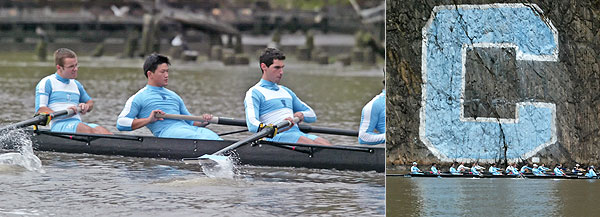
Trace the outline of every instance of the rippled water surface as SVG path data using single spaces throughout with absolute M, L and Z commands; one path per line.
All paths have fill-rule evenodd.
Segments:
M 455 178 L 420 178 L 386 177 L 386 189 L 386 216 L 598 216 L 600 208 L 597 204 L 597 199 L 600 194 L 600 180 L 563 180 L 541 179 L 525 179 Z
M 383 215 L 385 208 L 384 173 L 289 168 L 238 166 L 236 175 L 229 178 L 210 178 L 203 173 L 201 168 L 171 160 L 40 152 L 33 150 L 33 156 L 39 158 L 41 165 L 38 170 L 11 163 L 0 164 L 0 216 L 179 216 L 190 215 L 261 216 L 268 215 L 287 216 L 324 214 L 362 216 Z M 298 96 L 316 111 L 318 118 L 316 126 L 350 129 L 358 129 L 361 107 L 382 90 L 383 73 L 380 68 L 360 67 L 322 66 L 289 62 L 282 83 L 295 91 Z M 168 88 L 180 94 L 192 114 L 212 113 L 217 116 L 244 118 L 243 100 L 246 90 L 257 82 L 260 76 L 257 65 L 224 67 L 219 63 L 192 64 L 175 62 L 172 67 Z M 80 57 L 79 80 L 95 101 L 95 110 L 84 116 L 83 120 L 101 125 L 116 133 L 116 119 L 127 99 L 145 85 L 145 78 L 141 71 L 142 60 L 92 59 Z M 34 108 L 34 87 L 40 79 L 54 72 L 51 63 L 6 62 L 0 62 L 0 98 L 3 102 L 0 106 L 0 125 L 31 118 Z M 356 138 L 340 136 L 320 135 L 336 144 L 356 145 Z M 240 130 L 239 127 L 212 125 L 208 127 L 218 133 Z M 12 153 L 27 154 L 6 148 L 0 152 L 1 156 Z M 223 137 L 233 139 L 243 138 L 251 134 L 244 133 Z M 150 131 L 143 129 L 126 134 L 150 135 Z

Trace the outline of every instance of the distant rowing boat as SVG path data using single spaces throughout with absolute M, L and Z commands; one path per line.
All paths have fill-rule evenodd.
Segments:
M 219 141 L 165 138 L 161 138 L 150 136 L 78 134 L 79 133 L 58 133 L 45 130 L 32 131 L 35 150 L 71 153 L 85 153 L 103 155 L 117 155 L 137 157 L 162 158 L 180 160 L 184 158 L 193 158 L 212 153 L 236 142 L 232 140 Z M 235 150 L 241 164 L 268 166 L 296 167 L 347 170 L 384 172 L 385 167 L 385 148 L 381 146 L 343 146 L 339 145 L 329 146 L 269 142 L 263 140 L 254 145 L 246 145 Z
M 455 175 L 448 173 L 442 173 L 439 175 L 428 173 L 423 174 L 386 174 L 386 176 L 393 176 L 410 178 L 415 177 L 423 177 L 436 178 L 440 177 L 445 178 L 518 178 L 541 179 L 598 179 L 598 177 L 591 178 L 581 175 L 571 174 L 567 174 L 567 176 L 558 176 L 552 175 L 540 176 L 536 176 L 530 173 L 526 173 L 526 174 L 522 176 L 506 175 L 493 175 L 489 173 L 483 173 L 481 176 L 470 174 Z

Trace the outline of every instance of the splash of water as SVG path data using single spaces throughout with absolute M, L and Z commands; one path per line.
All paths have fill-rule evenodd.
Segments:
M 2 165 L 3 170 L 13 170 L 17 167 L 23 168 L 29 171 L 44 173 L 41 160 L 33 153 L 33 149 L 32 145 L 31 136 L 22 129 L 14 129 L 16 130 L 11 130 L 0 136 L 0 150 L 2 154 L 0 154 L 0 165 Z
M 237 172 L 236 163 L 238 158 L 233 155 L 231 155 L 223 160 L 217 159 L 211 160 L 215 163 L 205 164 L 207 163 L 201 164 L 201 166 L 203 171 L 208 177 L 213 178 L 218 178 L 233 179 Z

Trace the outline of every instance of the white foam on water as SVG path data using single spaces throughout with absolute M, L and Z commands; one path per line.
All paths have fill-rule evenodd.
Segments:
M 235 157 L 230 156 L 224 159 L 211 159 L 216 163 L 212 164 L 204 164 L 200 163 L 202 170 L 208 177 L 213 178 L 217 178 L 234 179 L 235 176 L 237 172 L 236 164 L 236 160 Z
M 19 166 L 29 171 L 44 173 L 41 160 L 33 153 L 32 142 L 29 134 L 19 129 L 8 131 L 6 134 L 0 135 L 0 149 L 2 153 L 0 156 L 0 172 L 11 172 L 18 171 Z

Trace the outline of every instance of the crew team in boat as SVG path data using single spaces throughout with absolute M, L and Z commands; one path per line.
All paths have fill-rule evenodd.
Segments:
M 82 122 L 81 115 L 84 115 L 93 110 L 94 106 L 94 102 L 80 82 L 76 80 L 78 73 L 79 66 L 77 56 L 72 50 L 65 48 L 59 48 L 54 53 L 54 57 L 56 72 L 40 80 L 35 89 L 35 115 L 47 115 L 59 110 L 64 110 L 69 109 L 73 110 L 74 115 L 69 117 L 51 118 L 47 118 L 51 131 L 57 132 L 100 134 L 113 134 L 106 129 L 96 124 Z
M 117 120 L 117 129 L 121 131 L 129 131 L 138 129 L 145 126 L 157 137 L 217 140 L 222 140 L 217 134 L 205 127 L 213 116 L 209 114 L 203 114 L 205 122 L 198 122 L 181 120 L 157 118 L 156 114 L 167 114 L 190 115 L 190 113 L 179 95 L 169 89 L 165 88 L 168 84 L 170 62 L 167 57 L 159 54 L 151 54 L 145 61 L 143 67 L 143 72 L 147 80 L 146 86 L 141 89 L 127 100 L 124 107 Z
M 488 169 L 488 172 L 484 174 L 482 171 L 484 168 L 476 162 L 473 163 L 470 169 L 461 162 L 458 170 L 456 167 L 456 162 L 451 163 L 448 173 L 444 173 L 437 165 L 437 163 L 433 163 L 429 171 L 424 172 L 419 169 L 417 162 L 413 162 L 410 170 L 410 174 L 417 175 L 431 174 L 432 175 L 461 176 L 465 175 L 480 176 L 488 175 L 495 176 L 510 176 L 521 177 L 527 174 L 535 176 L 563 177 L 572 176 L 576 177 L 578 176 L 582 176 L 583 174 L 574 173 L 568 174 L 564 171 L 563 164 L 560 163 L 556 164 L 554 170 L 551 172 L 543 172 L 542 165 L 533 164 L 533 168 L 528 167 L 529 163 L 525 162 L 521 170 L 521 173 L 517 168 L 517 162 L 509 163 L 505 170 L 499 168 L 496 163 L 491 163 Z M 589 178 L 593 178 L 598 177 L 593 166 L 589 166 L 585 176 Z
M 223 140 L 214 132 L 205 128 L 214 117 L 210 114 L 203 114 L 200 122 L 170 118 L 191 116 L 182 99 L 178 94 L 166 88 L 168 84 L 170 62 L 168 57 L 160 54 L 152 54 L 146 58 L 143 67 L 143 73 L 147 81 L 146 85 L 129 98 L 117 118 L 116 127 L 118 131 L 132 131 L 145 126 L 157 137 L 214 140 Z M 290 89 L 280 84 L 284 71 L 285 53 L 275 48 L 266 48 L 259 59 L 259 66 L 262 74 L 259 82 L 248 90 L 244 99 L 246 126 L 250 132 L 257 132 L 266 127 L 272 127 L 285 120 L 292 122 L 296 118 L 298 122 L 282 129 L 276 129 L 268 139 L 275 142 L 332 145 L 326 139 L 300 131 L 297 124 L 301 122 L 311 123 L 316 121 L 317 117 L 313 109 L 305 103 Z M 80 116 L 92 111 L 94 102 L 80 82 L 76 80 L 79 65 L 75 52 L 65 48 L 60 48 L 54 53 L 56 72 L 42 79 L 36 87 L 35 108 L 36 115 L 42 115 L 50 126 L 51 131 L 58 132 L 100 134 L 113 134 L 105 128 L 94 124 L 82 122 Z M 385 144 L 385 89 L 366 104 L 362 111 L 358 136 L 359 144 Z M 37 121 L 27 125 L 41 124 Z M 69 108 L 73 112 L 67 112 Z

